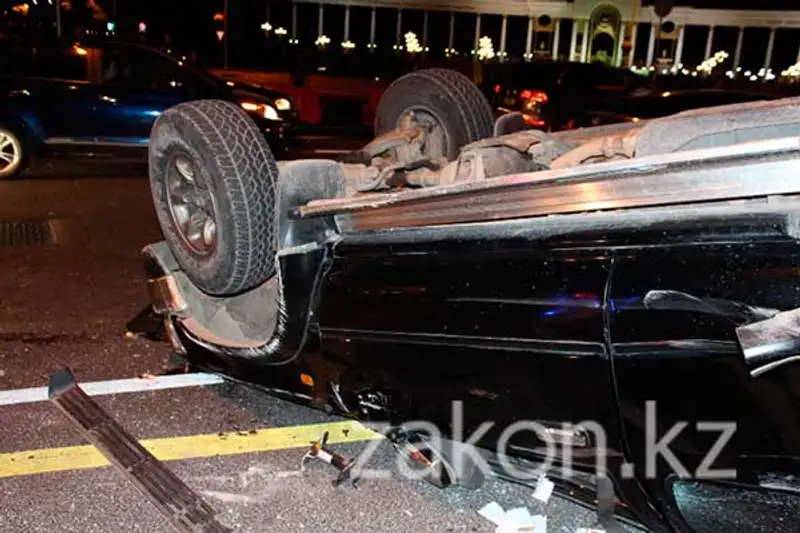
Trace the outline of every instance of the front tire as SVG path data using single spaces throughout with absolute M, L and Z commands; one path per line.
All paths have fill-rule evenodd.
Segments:
M 13 129 L 0 125 L 0 180 L 5 179 L 11 179 L 17 177 L 26 167 L 28 158 L 27 149 L 23 140 L 22 136 L 15 132 Z
M 228 296 L 244 292 L 263 283 L 275 274 L 276 225 L 275 220 L 278 172 L 277 164 L 262 134 L 252 120 L 234 103 L 218 100 L 201 100 L 179 104 L 165 111 L 155 123 L 151 133 L 149 156 L 150 185 L 158 218 L 168 246 L 186 275 L 198 289 L 215 296 Z

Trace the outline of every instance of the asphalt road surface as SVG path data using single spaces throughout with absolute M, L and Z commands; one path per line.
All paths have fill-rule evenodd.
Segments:
M 81 383 L 161 374 L 168 360 L 167 346 L 126 334 L 125 324 L 148 303 L 140 256 L 141 246 L 161 238 L 151 204 L 144 166 L 72 163 L 41 167 L 23 180 L 0 182 L 0 221 L 6 229 L 0 249 L 0 392 L 14 391 L 11 397 L 19 399 L 18 389 L 46 386 L 49 375 L 60 365 L 67 365 Z M 330 424 L 338 420 L 312 410 L 272 398 L 242 385 L 222 384 L 96 396 L 97 401 L 138 439 L 159 439 L 161 454 L 175 459 L 165 463 L 217 510 L 221 521 L 238 533 L 276 531 L 377 532 L 442 531 L 492 532 L 496 528 L 476 511 L 494 500 L 505 508 L 525 506 L 534 514 L 546 514 L 548 532 L 572 532 L 595 524 L 595 514 L 554 497 L 546 504 L 533 499 L 530 489 L 493 480 L 479 490 L 440 491 L 421 482 L 395 477 L 363 481 L 357 490 L 331 485 L 335 472 L 323 464 L 311 464 L 304 473 L 298 469 L 308 441 L 299 436 L 322 431 L 308 424 Z M 20 402 L 0 406 L 0 533 L 79 533 L 172 532 L 171 526 L 118 472 L 102 463 L 59 411 L 47 401 Z M 384 442 L 371 464 L 392 466 L 396 458 Z M 353 455 L 367 444 L 354 442 L 336 447 Z M 16 224 L 16 238 L 7 233 Z

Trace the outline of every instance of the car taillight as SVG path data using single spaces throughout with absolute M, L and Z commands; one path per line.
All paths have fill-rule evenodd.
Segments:
M 495 85 L 494 88 L 494 92 L 496 93 L 500 93 L 502 89 L 503 88 L 499 85 Z
M 538 90 L 530 90 L 526 89 L 520 92 L 520 97 L 521 99 L 538 103 L 545 103 L 549 101 L 548 95 L 544 91 Z

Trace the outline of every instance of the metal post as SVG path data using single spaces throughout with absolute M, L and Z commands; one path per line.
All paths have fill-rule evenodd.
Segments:
M 324 35 L 324 13 L 323 4 L 319 4 L 318 15 L 318 36 Z
M 584 28 L 582 41 L 581 60 L 582 63 L 586 63 L 588 59 L 589 55 L 588 54 L 589 30 L 590 20 L 585 20 L 584 24 Z
M 529 60 L 532 52 L 533 34 L 534 18 L 529 16 L 527 31 L 526 44 L 526 60 Z
M 428 22 L 428 12 L 424 10 L 423 15 L 423 27 L 422 44 L 423 48 L 425 48 L 427 44 Z
M 291 30 L 292 34 L 292 39 L 297 39 L 297 7 L 296 3 L 293 2 L 292 7 L 292 26 Z
M 740 63 L 741 55 L 743 40 L 743 32 L 744 28 L 739 26 L 739 33 L 738 31 L 737 41 L 734 58 L 734 63 L 733 65 L 734 69 L 738 67 Z
M 556 18 L 555 25 L 554 34 L 553 38 L 552 51 L 551 53 L 553 62 L 558 60 L 559 47 L 560 35 L 560 26 L 561 20 Z
M 223 52 L 223 68 L 228 69 L 228 41 L 229 37 L 228 10 L 228 0 L 225 0 L 224 5 L 224 29 Z
M 765 54 L 764 68 L 765 70 L 770 68 L 771 64 L 774 46 L 775 35 L 776 33 L 776 28 L 771 28 L 768 43 L 767 50 Z
M 574 57 L 576 52 L 577 42 L 577 34 L 578 20 L 573 18 L 572 22 L 572 26 L 570 43 L 569 56 L 568 61 L 574 61 Z
M 631 35 L 631 44 L 627 63 L 629 68 L 633 66 L 635 62 L 635 57 L 637 40 L 638 28 L 638 22 L 632 22 Z
M 503 56 L 505 56 L 506 49 L 507 31 L 507 15 L 503 15 L 501 27 L 500 52 L 501 50 L 501 60 L 503 60 Z
M 454 31 L 455 15 L 451 11 L 450 15 L 449 28 L 448 46 L 448 50 L 452 50 L 454 47 Z
M 704 59 L 707 60 L 711 57 L 714 35 L 714 30 L 715 28 L 712 24 L 709 28 L 709 32 L 707 38 L 705 50 L 705 55 Z
M 481 26 L 481 15 L 477 14 L 475 30 L 474 49 L 473 47 L 475 57 L 477 61 L 477 50 L 479 45 Z
M 376 16 L 376 8 L 373 7 L 371 12 L 370 25 L 370 44 L 373 45 L 375 44 Z
M 55 0 L 56 18 L 57 36 L 61 37 L 62 33 L 61 15 L 60 0 Z
M 650 32 L 647 52 L 646 65 L 649 66 L 653 65 L 654 59 L 656 32 L 659 28 L 656 24 L 652 23 L 650 25 Z
M 626 22 L 621 22 L 619 30 L 618 37 L 617 47 L 615 55 L 615 66 L 620 67 L 622 63 L 623 50 L 623 46 L 626 28 Z
M 685 25 L 681 25 L 679 29 L 678 39 L 676 47 L 674 65 L 677 66 L 682 64 L 682 56 L 684 44 L 685 32 Z
M 344 31 L 344 41 L 348 41 L 349 39 L 350 16 L 350 12 L 349 5 L 345 6 L 345 10 Z
M 397 15 L 396 28 L 396 45 L 399 45 L 401 43 L 402 23 L 402 10 L 398 9 Z

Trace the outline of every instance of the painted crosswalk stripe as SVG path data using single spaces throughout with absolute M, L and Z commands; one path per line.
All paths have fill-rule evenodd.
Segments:
M 81 383 L 80 387 L 90 396 L 94 396 L 149 391 L 219 384 L 225 381 L 219 375 L 204 373 L 188 373 L 147 378 L 133 378 Z M 37 387 L 0 391 L 0 406 L 46 401 L 48 397 L 48 387 Z

